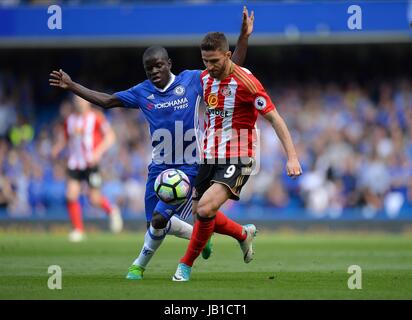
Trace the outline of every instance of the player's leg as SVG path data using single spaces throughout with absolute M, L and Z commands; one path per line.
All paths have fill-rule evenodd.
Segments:
M 118 233 L 122 231 L 123 227 L 123 221 L 121 215 L 120 209 L 115 205 L 111 205 L 108 199 L 102 195 L 100 188 L 93 188 L 89 187 L 89 195 L 88 193 L 90 203 L 94 206 L 101 209 L 108 215 L 109 219 L 110 230 L 114 233 Z
M 192 206 L 192 201 L 190 193 L 189 194 L 188 200 L 183 204 L 171 207 L 165 206 L 160 207 L 156 208 L 159 213 L 166 219 L 170 219 L 170 225 L 168 228 L 168 235 L 174 235 L 177 237 L 189 240 L 191 236 L 193 228 L 192 225 L 186 222 L 191 214 Z M 190 173 L 186 171 L 182 168 L 178 168 L 186 174 L 189 179 L 190 185 L 193 186 L 195 181 L 196 175 Z M 166 214 L 166 210 L 171 210 L 169 209 L 173 209 L 173 215 Z
M 197 213 L 197 217 L 188 249 L 185 255 L 180 261 L 191 267 L 194 261 L 203 249 L 213 232 L 215 225 L 215 218 L 217 210 L 230 198 L 230 194 L 225 186 L 215 183 L 205 192 L 196 206 L 195 209 Z
M 188 210 L 191 211 L 191 201 L 175 206 L 169 205 L 161 201 L 159 201 L 154 191 L 154 182 L 157 176 L 160 172 L 155 171 L 149 174 L 148 180 L 146 186 L 145 203 L 146 217 L 148 225 L 144 240 L 144 243 L 139 255 L 135 260 L 130 268 L 126 279 L 139 280 L 143 279 L 143 274 L 146 269 L 148 264 L 156 251 L 160 246 L 167 234 L 172 234 L 181 238 L 190 239 L 193 228 L 190 224 L 174 216 L 176 214 L 185 217 Z M 194 177 L 188 176 L 193 184 Z M 208 258 L 210 254 L 204 254 Z M 212 249 L 208 248 L 209 252 Z
M 202 258 L 206 260 L 210 257 L 213 251 L 212 236 L 214 235 L 212 234 L 209 239 L 202 251 Z M 192 199 L 192 210 L 193 224 L 197 223 L 196 222 L 197 216 L 197 213 L 196 215 L 197 209 L 198 201 Z
M 205 219 L 198 216 L 199 202 L 200 200 L 210 186 L 210 182 L 213 177 L 215 170 L 215 166 L 210 164 L 201 164 L 198 172 L 193 190 L 192 198 L 193 202 L 192 207 L 192 211 L 194 219 L 194 226 L 190 242 L 185 253 L 184 259 L 181 259 L 176 271 L 172 279 L 174 281 L 189 281 L 192 263 L 190 260 L 194 261 L 208 241 L 213 231 L 213 227 L 214 219 Z M 202 235 L 199 237 L 200 229 L 205 229 L 206 226 L 207 232 L 206 237 Z M 193 258 L 189 257 L 193 254 Z
M 169 222 L 170 226 L 168 228 L 169 231 L 166 233 L 169 235 L 174 235 L 180 238 L 190 240 L 193 230 L 193 226 L 186 222 L 192 214 L 192 206 L 193 202 L 190 196 L 185 204 L 175 209 L 175 214 L 170 218 Z M 212 243 L 210 238 L 206 245 L 202 251 L 202 258 L 207 259 L 211 256 L 212 252 Z M 191 180 L 191 185 L 193 185 L 195 179 Z
M 191 224 L 187 223 L 186 221 L 190 215 L 192 206 L 191 197 L 184 204 L 178 205 L 169 205 L 158 200 L 153 191 L 155 178 L 161 173 L 161 170 L 154 170 L 149 175 L 149 177 L 146 188 L 146 194 L 146 214 L 149 228 L 151 224 L 154 229 L 160 230 L 166 228 L 167 234 L 176 236 L 177 237 L 190 240 L 193 228 Z M 190 184 L 194 185 L 195 175 L 185 172 L 189 179 Z M 156 232 L 160 234 L 160 231 Z M 175 216 L 176 214 L 179 218 Z
M 150 188 L 146 191 L 149 195 L 148 197 L 149 202 L 152 200 L 158 202 L 153 210 L 150 204 L 147 207 L 154 211 L 148 229 L 145 234 L 144 243 L 139 255 L 135 260 L 130 268 L 126 279 L 139 280 L 143 279 L 143 274 L 155 253 L 161 245 L 166 236 L 173 227 L 176 235 L 183 238 L 190 239 L 192 232 L 192 226 L 184 221 L 183 221 L 173 216 L 176 212 L 180 212 L 187 203 L 177 206 L 169 205 L 150 196 L 151 194 L 147 191 L 154 188 Z
M 102 194 L 100 189 L 102 184 L 102 179 L 97 167 L 87 169 L 87 180 L 89 187 L 89 197 L 90 203 L 94 206 L 103 210 L 109 217 L 110 224 L 110 228 L 112 232 L 117 233 L 121 232 L 123 225 L 123 221 L 121 215 L 120 209 L 116 205 L 112 205 L 106 197 Z
M 195 207 L 197 214 L 197 220 L 195 224 L 191 241 L 185 255 L 182 259 L 172 280 L 179 281 L 188 281 L 190 277 L 191 266 L 199 254 L 199 250 L 206 242 L 208 238 L 214 231 L 231 236 L 238 240 L 246 263 L 250 262 L 253 257 L 253 251 L 252 242 L 256 232 L 256 227 L 253 225 L 242 226 L 231 220 L 218 210 L 223 203 L 230 198 L 235 200 L 239 199 L 240 190 L 249 178 L 247 171 L 253 166 L 252 159 L 246 166 L 241 163 L 236 164 L 212 165 L 212 167 L 205 165 L 201 166 L 196 184 L 198 194 L 194 195 L 194 199 L 201 197 L 199 203 Z M 211 187 L 204 191 L 208 183 L 214 183 Z
M 179 237 L 190 237 L 192 227 L 185 222 L 178 219 L 173 221 L 171 220 L 173 216 L 180 207 L 184 206 L 184 204 L 178 206 L 168 205 L 162 201 L 158 201 L 153 211 L 153 214 L 150 225 L 145 238 L 145 243 L 142 252 L 137 261 L 139 265 L 145 268 L 151 259 L 153 255 L 160 246 L 166 236 L 170 231 L 173 226 Z M 146 254 L 142 254 L 144 250 L 146 250 Z
M 78 242 L 84 240 L 84 227 L 82 219 L 82 210 L 79 202 L 79 198 L 81 190 L 81 185 L 80 181 L 75 176 L 75 171 L 69 172 L 66 188 L 66 198 L 67 208 L 73 229 L 69 235 L 69 240 L 73 242 Z
M 212 181 L 218 183 L 225 185 L 230 193 L 230 198 L 238 202 L 242 187 L 245 185 L 249 178 L 252 171 L 254 161 L 253 158 L 244 158 L 243 161 L 236 161 L 236 163 L 223 164 L 218 166 Z M 215 232 L 231 236 L 239 242 L 243 255 L 244 262 L 249 263 L 253 258 L 254 251 L 252 243 L 257 231 L 255 225 L 249 224 L 243 226 L 230 219 L 218 210 L 215 220 Z
M 256 235 L 257 231 L 256 226 L 252 224 L 241 225 L 227 217 L 223 212 L 218 211 L 216 215 L 215 222 L 215 227 L 214 231 L 218 233 L 230 236 L 238 240 L 241 249 L 243 254 L 243 258 L 245 263 L 249 263 L 253 258 L 254 252 L 252 244 L 253 240 Z
M 145 203 L 146 219 L 148 223 L 148 227 L 144 239 L 144 244 L 138 256 L 134 261 L 126 277 L 127 279 L 138 280 L 143 279 L 143 274 L 148 264 L 156 251 L 160 246 L 168 232 L 172 227 L 172 223 L 170 221 L 177 207 L 171 206 L 159 201 L 154 190 L 154 183 L 158 175 L 163 171 L 159 168 L 151 167 L 149 171 L 148 179 L 146 184 Z M 180 228 L 180 233 L 192 234 L 184 230 L 184 228 Z M 177 225 L 181 225 L 178 221 L 173 226 L 177 229 Z M 191 229 L 190 225 L 182 221 L 182 224 L 184 223 Z
M 182 259 L 181 259 L 175 274 L 172 279 L 175 281 L 188 281 L 190 277 L 191 268 L 194 262 L 209 240 L 214 230 L 215 224 L 215 216 L 217 211 L 230 197 L 230 193 L 226 186 L 216 183 L 207 189 L 207 190 L 201 197 L 196 207 L 197 216 L 190 242 L 185 254 Z
M 153 216 L 153 211 L 157 204 L 158 200 L 154 192 L 153 187 L 154 182 L 153 175 L 149 169 L 149 174 L 148 179 L 146 183 L 145 200 L 145 209 L 147 228 L 144 238 L 144 243 L 137 257 L 129 268 L 125 279 L 136 280 L 143 280 L 143 274 L 150 259 L 147 255 L 151 255 L 154 253 L 152 241 L 153 240 L 150 235 L 153 231 L 150 232 L 151 225 L 151 221 Z
M 174 235 L 180 238 L 190 240 L 193 230 L 193 226 L 178 217 L 187 218 L 187 211 L 190 215 L 191 205 L 191 199 L 180 205 L 171 205 L 167 204 L 162 201 L 158 201 L 153 211 L 150 225 L 145 236 L 145 242 L 141 252 L 140 252 L 139 257 L 135 260 L 134 264 L 145 270 L 153 256 L 162 243 L 166 235 Z M 211 251 L 210 244 L 203 256 L 205 259 L 209 258 Z

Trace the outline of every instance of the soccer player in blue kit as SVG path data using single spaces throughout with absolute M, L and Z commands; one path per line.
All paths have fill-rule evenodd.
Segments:
M 158 199 L 154 190 L 154 183 L 157 176 L 166 169 L 174 168 L 183 171 L 188 177 L 192 186 L 198 171 L 198 164 L 199 158 L 196 139 L 197 118 L 198 106 L 203 95 L 200 80 L 201 70 L 186 70 L 175 76 L 171 71 L 172 64 L 167 52 L 163 47 L 155 46 L 147 48 L 143 55 L 143 63 L 146 74 L 147 80 L 127 90 L 118 92 L 111 95 L 91 90 L 71 80 L 68 74 L 61 70 L 50 73 L 50 85 L 66 89 L 96 105 L 106 108 L 122 107 L 140 109 L 149 123 L 153 150 L 146 186 L 145 201 L 146 218 L 148 226 L 143 247 L 138 257 L 130 267 L 126 279 L 141 280 L 147 265 L 167 234 L 172 234 L 181 238 L 190 239 L 193 227 L 184 221 L 191 212 L 191 199 L 180 205 L 169 205 Z M 248 43 L 248 38 L 253 30 L 254 15 L 252 10 L 250 17 L 244 6 L 241 32 L 232 59 L 236 63 L 242 65 L 245 59 Z M 202 251 L 203 257 L 207 259 L 211 251 L 210 244 Z

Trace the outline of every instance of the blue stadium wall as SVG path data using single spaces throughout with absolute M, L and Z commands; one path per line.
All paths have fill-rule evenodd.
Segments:
M 210 31 L 221 31 L 226 33 L 233 43 L 239 31 L 242 7 L 245 3 L 250 10 L 254 9 L 256 16 L 255 30 L 251 43 L 256 44 L 290 43 L 357 42 L 410 41 L 412 33 L 409 25 L 412 10 L 408 1 L 348 1 L 324 2 L 320 1 L 288 2 L 228 2 L 224 1 L 201 4 L 192 4 L 175 2 L 170 4 L 102 5 L 79 5 L 61 6 L 61 29 L 49 29 L 48 22 L 56 11 L 46 6 L 21 6 L 0 8 L 0 46 L 5 47 L 38 45 L 55 46 L 102 46 L 115 44 L 125 46 L 144 46 L 154 43 L 161 43 L 165 45 L 197 45 L 204 34 Z M 351 30 L 348 26 L 348 21 L 353 13 L 349 8 L 354 5 L 359 6 L 362 14 L 362 29 Z

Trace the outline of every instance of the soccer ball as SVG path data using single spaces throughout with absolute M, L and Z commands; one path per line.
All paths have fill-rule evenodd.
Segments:
M 158 198 L 164 202 L 168 204 L 174 205 L 183 203 L 187 198 L 189 194 L 191 187 L 189 179 L 185 173 L 180 170 L 176 169 L 167 169 L 158 175 L 155 181 L 154 186 L 154 190 Z

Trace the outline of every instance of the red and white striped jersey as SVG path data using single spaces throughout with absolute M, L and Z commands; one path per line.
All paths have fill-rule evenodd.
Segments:
M 110 126 L 105 117 L 104 114 L 95 110 L 89 110 L 83 114 L 75 113 L 70 114 L 66 119 L 64 125 L 65 137 L 68 144 L 69 157 L 68 158 L 68 169 L 78 169 L 82 170 L 88 167 L 93 158 L 93 152 L 103 139 Z
M 257 138 L 256 122 L 258 114 L 264 114 L 275 109 L 275 107 L 262 85 L 252 74 L 250 71 L 233 63 L 233 70 L 229 76 L 222 80 L 215 79 L 209 75 L 207 70 L 203 71 L 201 75 L 201 81 L 203 88 L 203 95 L 206 106 L 204 139 L 203 140 L 203 157 L 207 159 L 222 158 L 255 157 L 255 152 L 254 148 Z

